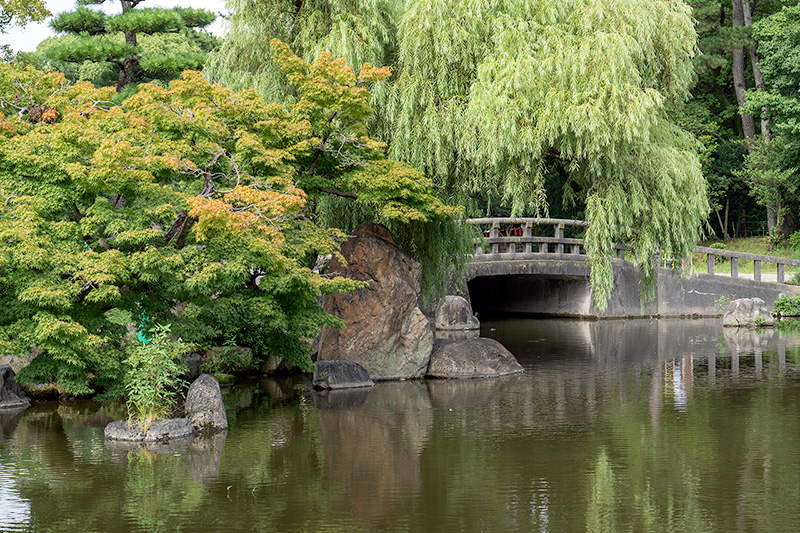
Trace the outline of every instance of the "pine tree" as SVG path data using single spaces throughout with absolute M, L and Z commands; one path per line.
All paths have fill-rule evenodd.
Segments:
M 166 48 L 162 53 L 144 50 L 139 41 L 139 36 L 185 32 L 195 32 L 197 28 L 204 28 L 214 21 L 215 15 L 208 10 L 187 8 L 164 9 L 156 8 L 136 8 L 142 0 L 120 0 L 121 14 L 109 16 L 102 12 L 88 8 L 87 4 L 102 4 L 107 0 L 86 0 L 75 11 L 58 14 L 50 24 L 58 32 L 76 35 L 77 39 L 66 42 L 50 51 L 52 59 L 73 63 L 93 62 L 114 64 L 118 70 L 116 85 L 117 93 L 134 82 L 158 79 L 175 79 L 184 69 L 199 69 L 207 58 L 204 50 L 175 53 Z
M 389 144 L 389 157 L 408 162 L 431 177 L 445 192 L 466 202 L 468 195 L 488 198 L 498 190 L 513 214 L 546 213 L 545 174 L 556 173 L 568 200 L 581 203 L 591 224 L 586 236 L 595 298 L 602 308 L 614 284 L 610 267 L 616 241 L 633 245 L 634 259 L 650 284 L 653 279 L 653 254 L 659 251 L 682 258 L 694 248 L 709 209 L 694 138 L 669 120 L 667 107 L 688 99 L 697 39 L 689 7 L 681 2 L 662 0 L 508 0 L 409 0 L 385 11 L 392 17 L 384 27 L 396 29 L 397 54 L 389 56 L 393 74 L 388 89 L 376 92 L 373 102 L 381 119 L 375 126 L 381 138 Z M 292 42 L 310 54 L 321 44 L 318 18 L 299 16 L 311 9 L 311 2 L 296 2 L 296 16 L 276 19 L 273 25 L 265 25 L 234 1 L 231 33 L 223 51 L 245 46 L 255 48 L 274 31 L 289 31 L 297 38 Z M 233 53 L 213 57 L 214 75 L 221 80 L 248 72 L 257 86 L 277 94 L 280 80 Z M 382 50 L 394 50 L 394 43 L 367 23 L 350 26 L 388 43 Z M 318 12 L 333 13 L 349 2 L 330 0 L 312 3 Z M 272 0 L 263 3 L 273 10 L 283 10 L 288 3 Z M 338 55 L 356 54 L 357 47 L 336 50 Z

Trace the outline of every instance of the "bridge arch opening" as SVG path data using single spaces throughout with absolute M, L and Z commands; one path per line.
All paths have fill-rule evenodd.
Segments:
M 534 274 L 478 276 L 468 281 L 468 290 L 473 310 L 479 317 L 494 316 L 506 314 L 518 314 L 548 316 L 562 316 L 585 317 L 592 315 L 591 289 L 588 280 L 584 278 L 566 278 L 561 276 Z

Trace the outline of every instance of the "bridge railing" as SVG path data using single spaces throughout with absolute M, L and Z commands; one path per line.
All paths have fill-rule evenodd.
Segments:
M 476 256 L 489 255 L 505 259 L 513 259 L 513 254 L 558 254 L 585 255 L 583 239 L 564 237 L 565 227 L 588 228 L 588 222 L 568 219 L 496 217 L 468 219 L 468 223 L 479 228 L 484 237 L 474 239 Z M 785 266 L 800 266 L 800 260 L 732 251 L 722 249 L 698 246 L 694 252 L 707 255 L 708 274 L 715 274 L 716 257 L 730 258 L 731 264 L 731 277 L 739 277 L 739 260 L 753 261 L 754 265 L 753 279 L 761 281 L 762 277 L 762 263 L 776 263 L 777 283 L 785 283 Z M 617 244 L 617 257 L 624 259 L 625 253 L 631 247 Z M 537 234 L 548 230 L 541 231 L 542 226 L 552 226 L 553 237 Z M 661 257 L 656 257 L 657 264 L 662 264 Z
M 583 239 L 565 237 L 565 227 L 583 228 L 589 227 L 586 221 L 566 219 L 497 217 L 469 219 L 469 223 L 479 228 L 484 237 L 475 239 L 475 255 L 498 254 L 504 255 L 521 254 L 558 254 L 585 255 Z M 541 229 L 548 226 L 552 227 L 552 231 Z M 539 233 L 552 233 L 553 236 L 542 235 Z M 624 252 L 625 247 L 620 247 Z
M 739 261 L 744 260 L 753 261 L 754 270 L 753 275 L 753 279 L 761 281 L 762 277 L 762 263 L 772 263 L 776 264 L 777 277 L 777 283 L 785 283 L 785 266 L 800 266 L 800 261 L 792 259 L 726 250 L 722 249 L 699 246 L 695 248 L 695 253 L 707 254 L 707 270 L 709 274 L 715 274 L 716 258 L 721 257 L 730 258 L 730 263 L 731 277 L 735 278 L 739 277 Z

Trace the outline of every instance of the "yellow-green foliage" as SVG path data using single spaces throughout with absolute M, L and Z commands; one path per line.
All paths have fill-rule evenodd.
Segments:
M 317 255 L 335 253 L 343 233 L 311 223 L 305 216 L 309 191 L 333 187 L 354 200 L 397 219 L 442 219 L 455 212 L 433 195 L 433 185 L 418 172 L 383 158 L 382 145 L 366 136 L 363 121 L 370 117 L 365 81 L 387 75 L 380 69 L 363 69 L 359 80 L 344 63 L 325 56 L 313 65 L 302 61 L 277 42 L 285 67 L 299 87 L 295 106 L 266 105 L 254 91 L 234 92 L 204 80 L 199 73 L 187 71 L 167 88 L 146 84 L 120 105 L 111 104 L 114 88 L 97 89 L 86 83 L 68 85 L 62 76 L 0 65 L 0 132 L 0 328 L 0 353 L 25 353 L 34 345 L 44 351 L 19 377 L 24 380 L 58 381 L 73 393 L 90 393 L 90 376 L 98 386 L 118 380 L 125 327 L 105 318 L 108 311 L 114 316 L 147 317 L 154 324 L 172 324 L 173 333 L 191 343 L 218 343 L 231 337 L 252 348 L 256 357 L 274 354 L 310 370 L 308 338 L 313 338 L 324 323 L 335 327 L 341 322 L 321 310 L 317 296 L 360 286 L 349 280 L 320 276 L 308 268 Z

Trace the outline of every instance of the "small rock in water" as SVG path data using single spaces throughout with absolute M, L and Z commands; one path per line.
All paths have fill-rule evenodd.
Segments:
M 774 319 L 767 309 L 765 301 L 760 298 L 742 298 L 733 300 L 727 306 L 723 319 L 723 326 L 746 327 L 761 327 L 774 325 Z
M 512 354 L 498 341 L 488 338 L 479 338 L 467 340 L 438 340 L 435 345 L 426 377 L 459 379 L 468 378 L 484 378 L 504 376 L 523 372 L 523 368 Z
M 204 374 L 196 379 L 190 387 L 186 397 L 185 406 L 186 414 L 196 432 L 220 431 L 229 427 L 218 381 L 212 375 Z

